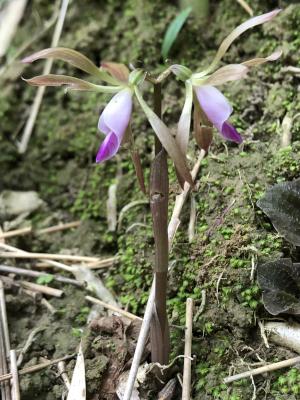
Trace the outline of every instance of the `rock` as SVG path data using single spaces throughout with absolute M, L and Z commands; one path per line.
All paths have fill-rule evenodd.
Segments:
M 5 218 L 19 215 L 23 213 L 29 213 L 37 209 L 45 203 L 40 199 L 40 198 L 37 192 L 33 191 L 11 191 L 7 190 L 0 193 L 0 217 L 5 217 Z

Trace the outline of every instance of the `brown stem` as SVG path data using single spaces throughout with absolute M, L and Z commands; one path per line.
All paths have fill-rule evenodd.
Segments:
M 155 278 L 155 309 L 151 324 L 150 331 L 152 362 L 158 362 L 162 364 L 167 364 L 169 357 L 169 330 L 166 307 L 167 285 L 168 255 L 168 200 L 169 186 L 168 177 L 167 154 L 157 137 L 155 139 L 155 158 L 152 164 L 150 182 L 150 201 L 153 223 L 153 228 L 155 244 L 155 265 L 154 270 Z M 161 118 L 161 84 L 157 82 L 154 86 L 154 112 Z

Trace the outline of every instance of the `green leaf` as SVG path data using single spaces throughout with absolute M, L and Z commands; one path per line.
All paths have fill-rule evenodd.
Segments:
M 50 283 L 54 280 L 54 276 L 50 274 L 47 274 L 43 275 L 37 278 L 36 283 L 41 285 L 45 285 Z
M 163 58 L 166 59 L 172 46 L 176 39 L 181 29 L 188 17 L 192 10 L 192 7 L 187 7 L 187 8 L 180 12 L 176 17 L 171 23 L 168 28 L 165 34 L 163 42 L 162 47 L 161 53 Z

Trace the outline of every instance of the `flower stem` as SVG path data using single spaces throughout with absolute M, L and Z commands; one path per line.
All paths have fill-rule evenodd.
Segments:
M 152 163 L 150 181 L 150 201 L 153 223 L 153 228 L 155 244 L 155 264 L 154 268 L 155 280 L 155 305 L 150 330 L 152 362 L 158 362 L 161 364 L 168 364 L 169 354 L 169 330 L 166 307 L 167 287 L 168 253 L 168 198 L 169 188 L 167 158 L 167 153 L 156 136 L 155 139 L 155 157 Z M 161 105 L 162 101 L 161 92 L 161 82 L 154 84 L 154 112 L 161 118 Z

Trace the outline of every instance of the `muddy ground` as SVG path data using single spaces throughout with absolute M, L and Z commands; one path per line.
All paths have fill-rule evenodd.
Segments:
M 256 202 L 270 184 L 299 177 L 300 118 L 294 118 L 292 125 L 292 141 L 289 147 L 281 148 L 282 124 L 284 116 L 295 117 L 300 111 L 299 77 L 284 70 L 288 66 L 299 66 L 300 44 L 300 3 L 291 1 L 251 1 L 255 15 L 281 6 L 283 10 L 276 20 L 263 27 L 255 28 L 238 39 L 224 58 L 224 62 L 235 63 L 259 55 L 268 55 L 277 48 L 284 49 L 280 61 L 268 64 L 250 73 L 248 79 L 225 86 L 223 91 L 234 108 L 232 120 L 246 140 L 241 146 L 223 142 L 216 134 L 209 154 L 201 165 L 199 190 L 192 194 L 196 202 L 197 219 L 194 239 L 189 243 L 187 230 L 190 212 L 189 201 L 184 208 L 181 224 L 171 254 L 172 268 L 170 274 L 168 299 L 172 344 L 172 358 L 183 353 L 184 337 L 185 301 L 188 296 L 195 299 L 193 385 L 192 398 L 204 400 L 300 399 L 300 371 L 296 369 L 284 370 L 227 385 L 222 382 L 224 377 L 267 362 L 275 362 L 295 355 L 292 351 L 272 344 L 266 349 L 258 328 L 258 320 L 270 317 L 262 305 L 260 292 L 253 274 L 253 264 L 278 257 L 293 255 L 293 249 L 276 232 L 268 220 L 256 206 Z M 122 150 L 118 157 L 102 165 L 95 165 L 94 159 L 101 137 L 96 127 L 99 114 L 108 98 L 97 94 L 66 94 L 60 89 L 47 89 L 28 150 L 23 156 L 17 153 L 16 144 L 28 115 L 36 89 L 26 85 L 20 78 L 42 73 L 42 62 L 27 67 L 15 62 L 1 77 L 0 108 L 1 133 L 0 150 L 1 190 L 36 190 L 44 202 L 43 206 L 26 218 L 21 226 L 32 224 L 36 229 L 81 218 L 83 224 L 77 229 L 40 236 L 29 235 L 7 240 L 8 244 L 33 252 L 66 253 L 105 257 L 118 254 L 120 260 L 114 266 L 96 272 L 121 305 L 136 315 L 142 316 L 152 278 L 153 242 L 149 207 L 145 203 L 131 208 L 124 215 L 122 224 L 116 232 L 107 232 L 106 203 L 109 188 L 121 170 L 122 176 L 117 189 L 118 211 L 131 202 L 146 199 L 139 189 L 127 150 Z M 50 282 L 51 286 L 63 289 L 65 293 L 61 299 L 47 298 L 57 311 L 53 316 L 39 301 L 12 289 L 5 291 L 12 348 L 21 349 L 33 329 L 41 328 L 23 360 L 24 366 L 74 353 L 82 336 L 86 359 L 88 399 L 113 398 L 112 370 L 115 366 L 119 373 L 130 361 L 136 336 L 136 327 L 126 327 L 118 319 L 114 328 L 86 328 L 91 306 L 85 299 L 86 289 Z M 60 45 L 77 49 L 96 61 L 109 60 L 130 63 L 143 62 L 145 68 L 156 73 L 163 69 L 159 54 L 163 35 L 168 24 L 179 10 L 171 1 L 112 0 L 105 2 L 90 1 L 83 5 L 71 1 Z M 207 65 L 223 37 L 248 17 L 237 1 L 222 0 L 218 2 L 211 1 L 209 15 L 205 18 L 194 14 L 190 17 L 170 55 L 172 62 L 186 65 L 195 70 Z M 60 399 L 65 389 L 55 367 L 21 377 L 21 398 L 27 400 L 36 398 L 50 400 Z M 31 34 L 40 30 L 53 13 L 55 4 L 42 0 L 30 2 L 9 53 L 11 57 Z M 138 106 L 135 106 L 133 130 L 147 178 L 154 136 Z M 164 86 L 164 119 L 174 130 L 182 105 L 183 87 L 172 78 Z M 51 30 L 27 49 L 28 53 L 48 46 L 51 39 Z M 79 72 L 57 61 L 52 72 L 81 76 Z M 170 212 L 179 188 L 170 162 L 171 188 Z M 144 388 L 146 398 L 155 399 L 160 388 L 158 382 Z M 197 156 L 197 145 L 192 140 L 189 151 L 191 166 Z M 33 264 L 23 260 L 10 260 L 6 264 L 25 267 Z M 177 359 L 173 375 L 182 370 L 182 359 Z M 112 365 L 116 354 L 120 354 L 118 365 Z M 73 359 L 67 366 L 70 375 L 74 365 Z M 174 398 L 180 398 L 179 382 Z M 8 217 L 1 215 L 1 224 L 6 222 Z M 202 314 L 197 313 L 202 302 Z

